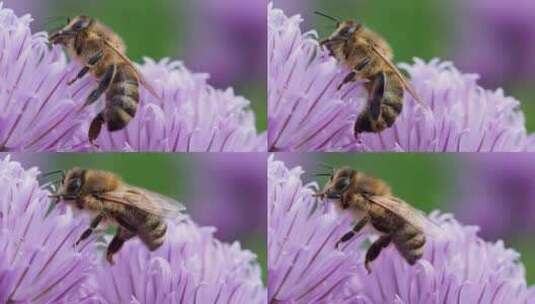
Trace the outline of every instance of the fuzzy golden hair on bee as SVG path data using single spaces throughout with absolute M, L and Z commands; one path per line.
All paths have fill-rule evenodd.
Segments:
M 76 244 L 78 244 L 88 238 L 101 223 L 110 223 L 117 226 L 117 232 L 108 246 L 106 256 L 110 264 L 114 264 L 113 257 L 121 248 L 126 241 L 135 237 L 139 237 L 150 251 L 158 249 L 165 242 L 167 226 L 166 220 L 177 220 L 184 210 L 184 206 L 172 199 L 146 189 L 130 185 L 123 181 L 120 176 L 114 173 L 102 170 L 86 169 L 76 167 L 61 173 L 61 182 L 56 192 L 50 195 L 58 203 L 63 202 L 81 212 L 87 212 L 93 216 L 90 227 L 83 232 Z
M 341 237 L 334 247 L 338 248 L 343 243 L 348 242 L 366 226 L 370 226 L 381 235 L 379 239 L 374 242 L 367 251 L 364 266 L 371 273 L 370 265 L 379 255 L 384 248 L 393 244 L 405 260 L 411 265 L 415 263 L 422 257 L 427 234 L 434 235 L 440 233 L 425 215 L 420 211 L 412 207 L 406 202 L 398 198 L 392 194 L 390 186 L 382 180 L 360 171 L 355 170 L 349 167 L 343 167 L 335 170 L 322 190 L 313 195 L 321 199 L 333 201 L 340 210 L 350 213 L 354 218 L 356 223 L 352 229 Z
M 126 46 L 121 37 L 104 24 L 91 17 L 81 15 L 68 20 L 67 24 L 63 28 L 49 36 L 49 41 L 53 44 L 60 44 L 66 49 L 71 59 L 80 63 L 84 66 L 73 79 L 69 80 L 67 84 L 71 85 L 89 73 L 97 80 L 98 84 L 87 97 L 82 109 L 94 103 L 104 95 L 104 107 L 91 122 L 88 132 L 88 140 L 93 144 L 101 132 L 102 126 L 106 124 L 108 132 L 114 132 L 124 129 L 135 116 L 140 99 L 139 86 L 143 86 L 154 96 L 160 98 L 126 55 Z
M 392 126 L 402 111 L 405 91 L 409 92 L 417 102 L 422 103 L 420 98 L 406 79 L 393 62 L 393 50 L 385 39 L 376 32 L 365 26 L 361 23 L 353 20 L 342 21 L 337 18 L 321 12 L 315 13 L 336 22 L 336 28 L 332 34 L 319 42 L 320 46 L 325 47 L 336 60 L 351 70 L 338 86 L 338 90 L 348 83 L 360 80 L 365 80 L 364 86 L 368 93 L 368 99 L 364 108 L 358 116 L 354 124 L 354 133 L 356 138 L 363 132 L 379 133 Z

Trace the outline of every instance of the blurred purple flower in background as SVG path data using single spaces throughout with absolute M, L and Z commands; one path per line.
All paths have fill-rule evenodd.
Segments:
M 261 1 L 239 0 L 204 0 L 202 1 L 189 1 L 197 13 L 190 20 L 191 28 L 186 59 L 189 65 L 197 70 L 209 72 L 211 76 L 211 82 L 218 86 L 227 86 L 239 83 L 255 81 L 264 84 L 266 75 L 265 61 L 266 55 L 266 17 L 265 2 Z
M 56 46 L 49 50 L 45 33 L 31 34 L 29 27 L 31 18 L 27 15 L 18 19 L 11 10 L 0 8 L 0 110 L 0 150 L 25 151 L 59 150 L 72 151 L 94 150 L 87 142 L 87 131 L 90 122 L 104 103 L 99 103 L 82 112 L 78 111 L 96 82 L 89 76 L 71 86 L 67 86 L 67 81 L 73 78 L 81 67 L 75 63 L 68 64 L 62 51 Z M 252 151 L 265 150 L 265 135 L 257 135 L 254 114 L 249 108 L 249 101 L 234 94 L 232 89 L 221 91 L 206 84 L 207 74 L 193 74 L 180 63 L 165 59 L 157 63 L 146 58 L 145 64 L 139 68 L 163 99 L 157 99 L 141 88 L 141 101 L 135 118 L 124 130 L 111 134 L 104 129 L 97 141 L 101 151 Z
M 36 178 L 39 172 L 36 168 L 25 170 L 19 163 L 11 161 L 9 155 L 0 160 L 0 182 L 2 189 L 0 196 L 0 303 L 67 303 L 82 302 L 81 292 L 87 289 L 88 278 L 95 265 L 95 261 L 90 249 L 91 242 L 87 242 L 82 246 L 72 246 L 88 224 L 80 217 L 75 219 L 70 211 L 62 213 L 56 208 L 49 214 L 50 201 L 45 190 L 40 189 Z
M 191 193 L 196 195 L 189 199 L 188 211 L 199 224 L 208 224 L 217 227 L 216 236 L 223 240 L 229 240 L 242 239 L 244 235 L 249 237 L 253 234 L 265 235 L 266 227 L 266 199 L 267 195 L 266 172 L 266 154 L 244 154 L 238 157 L 223 154 L 203 155 L 196 159 L 196 168 L 191 174 L 193 188 Z
M 463 0 L 457 2 L 460 19 L 458 31 L 458 64 L 462 69 L 482 74 L 482 80 L 486 85 L 497 86 L 517 82 L 532 83 L 535 79 L 535 29 L 535 2 L 531 0 L 513 0 L 509 1 L 495 0 Z
M 519 153 L 514 155 L 508 154 L 499 155 L 487 154 L 466 157 L 458 178 L 460 191 L 453 200 L 458 202 L 459 218 L 468 223 L 475 224 L 482 227 L 481 235 L 490 239 L 501 239 L 523 234 L 532 235 L 535 231 L 535 190 L 533 186 L 535 182 L 535 157 L 528 153 Z
M 336 60 L 319 48 L 314 31 L 302 34 L 299 26 L 302 20 L 299 16 L 286 17 L 282 10 L 274 9 L 269 4 L 268 13 L 268 119 L 269 124 L 268 145 L 270 151 L 461 151 L 520 151 L 533 149 L 533 137 L 528 137 L 524 124 L 524 115 L 519 109 L 519 102 L 513 98 L 505 96 L 502 90 L 492 91 L 485 90 L 477 85 L 477 75 L 463 74 L 450 63 L 436 60 L 426 63 L 416 58 L 413 65 L 401 65 L 408 72 L 413 86 L 427 105 L 427 109 L 417 104 L 406 93 L 403 111 L 393 127 L 379 134 L 362 134 L 358 141 L 353 137 L 353 124 L 356 117 L 366 103 L 367 95 L 360 82 L 348 85 L 339 91 L 335 88 L 341 83 L 348 70 L 337 65 Z
M 201 228 L 189 221 L 177 224 L 169 224 L 167 241 L 157 251 L 150 253 L 139 240 L 128 242 L 117 256 L 116 266 L 101 265 L 94 275 L 95 291 L 93 298 L 98 303 L 134 303 L 158 304 L 170 303 L 265 303 L 266 294 L 260 279 L 260 270 L 253 253 L 241 249 L 239 243 L 229 244 L 221 243 L 213 237 L 213 228 Z
M 519 254 L 514 250 L 505 248 L 502 242 L 492 243 L 486 242 L 477 236 L 478 226 L 463 226 L 454 219 L 452 215 L 435 212 L 430 215 L 430 219 L 442 227 L 443 233 L 428 238 L 424 257 L 411 267 L 392 245 L 386 248 L 372 264 L 372 273 L 368 274 L 363 265 L 365 245 L 371 237 L 361 234 L 340 250 L 334 250 L 334 244 L 351 226 L 348 219 L 335 213 L 330 206 L 319 206 L 311 196 L 315 184 L 303 186 L 300 176 L 303 172 L 300 167 L 288 170 L 283 163 L 270 158 L 268 165 L 268 224 L 269 280 L 268 295 L 270 303 L 422 303 L 532 303 L 535 296 L 535 287 L 527 287 L 523 265 L 519 261 Z

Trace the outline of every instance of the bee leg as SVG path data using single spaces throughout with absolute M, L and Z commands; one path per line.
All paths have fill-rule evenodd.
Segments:
M 114 64 L 107 69 L 100 82 L 97 88 L 90 93 L 83 106 L 84 107 L 85 107 L 93 103 L 98 100 L 103 93 L 107 90 L 112 81 L 115 76 L 116 72 L 116 65 Z
M 90 68 L 87 66 L 86 66 L 82 68 L 75 78 L 67 82 L 67 83 L 69 86 L 71 85 L 79 79 L 81 79 L 88 72 Z
M 101 213 L 95 217 L 92 221 L 89 228 L 85 230 L 77 241 L 76 240 L 75 246 L 79 246 L 77 245 L 82 241 L 86 239 L 92 234 L 94 230 L 100 223 L 104 217 L 104 214 Z
M 114 265 L 113 256 L 115 254 L 120 250 L 125 242 L 135 236 L 135 233 L 128 230 L 122 227 L 119 227 L 117 232 L 116 234 L 108 246 L 106 256 L 107 261 L 112 265 Z
M 392 240 L 391 236 L 387 235 L 383 235 L 371 245 L 366 254 L 365 261 L 365 267 L 367 270 L 369 274 L 370 272 L 371 274 L 370 263 L 378 257 L 381 251 L 385 248 L 390 244 Z
M 88 65 L 83 67 L 82 69 L 77 75 L 74 79 L 71 80 L 66 84 L 71 85 L 76 81 L 84 77 L 90 69 L 92 67 L 101 59 L 103 55 L 102 52 L 99 52 L 91 58 L 89 59 L 88 64 Z
M 370 92 L 369 101 L 369 109 L 371 117 L 375 122 L 379 119 L 381 112 L 381 107 L 384 94 L 386 85 L 386 78 L 384 72 L 381 72 L 374 77 L 372 81 L 372 87 Z
M 88 137 L 91 144 L 93 144 L 94 140 L 98 137 L 101 131 L 102 126 L 105 122 L 102 112 L 101 112 L 93 119 L 90 125 L 88 133 Z
M 358 73 L 369 64 L 370 60 L 367 56 L 362 61 L 355 66 L 351 72 L 347 74 L 342 83 L 338 85 L 337 90 L 339 90 L 346 84 L 355 80 Z
M 342 82 L 338 85 L 337 90 L 339 90 L 346 84 L 353 81 L 356 76 L 356 72 L 355 71 L 351 71 L 351 72 L 347 74 Z
M 355 234 L 357 233 L 369 222 L 370 218 L 368 216 L 364 216 L 352 229 L 352 230 L 343 235 L 337 242 L 335 245 L 335 248 L 338 249 L 339 245 L 352 239 Z

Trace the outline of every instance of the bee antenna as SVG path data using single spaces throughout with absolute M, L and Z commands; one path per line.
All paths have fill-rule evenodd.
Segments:
M 320 162 L 320 164 L 319 162 L 320 166 L 330 169 L 336 169 L 334 168 L 336 167 L 331 164 L 324 162 Z
M 334 17 L 322 12 L 318 11 L 314 11 L 314 14 L 316 14 L 323 17 L 327 18 L 338 23 L 340 23 L 340 20 L 338 18 Z
M 51 16 L 43 18 L 46 20 L 55 20 L 62 19 L 66 19 L 70 18 L 67 16 L 60 15 L 56 16 Z
M 39 174 L 38 176 L 41 177 L 46 177 L 58 174 L 64 174 L 64 170 L 53 170 L 55 171 L 51 171 Z

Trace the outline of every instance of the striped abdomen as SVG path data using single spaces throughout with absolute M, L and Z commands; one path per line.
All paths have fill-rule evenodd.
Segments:
M 377 76 L 372 79 L 369 86 L 369 99 L 367 107 L 362 111 L 357 120 L 354 127 L 354 131 L 356 134 L 366 132 L 378 133 L 392 126 L 402 110 L 403 103 L 404 89 L 402 83 L 397 77 L 393 71 L 385 71 L 382 77 Z M 373 98 L 377 98 L 380 102 L 380 111 L 378 117 L 374 117 L 370 109 Z M 382 83 L 382 88 L 378 88 L 376 87 Z
M 107 123 L 107 127 L 110 132 L 123 129 L 135 115 L 139 100 L 139 84 L 137 75 L 135 70 L 126 63 L 120 63 L 117 66 L 115 75 L 106 93 L 106 106 L 103 112 L 105 122 Z
M 406 224 L 392 234 L 392 238 L 393 242 L 400 253 L 405 259 L 408 263 L 412 265 L 421 258 L 424 252 L 424 247 L 426 240 L 424 233 L 420 230 L 409 224 Z
M 155 250 L 161 246 L 165 240 L 167 226 L 165 222 L 157 216 L 151 214 L 147 216 L 146 221 L 139 228 L 138 235 L 143 242 L 151 251 Z

